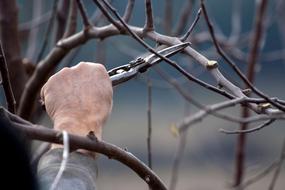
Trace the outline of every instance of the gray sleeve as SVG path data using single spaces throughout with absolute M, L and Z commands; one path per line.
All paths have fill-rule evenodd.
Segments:
M 97 169 L 95 160 L 89 156 L 77 152 L 73 152 L 69 154 L 68 162 L 62 176 L 56 189 L 59 190 L 68 190 L 72 189 L 81 190 L 95 190 L 95 183 L 96 173 Z M 53 182 L 59 170 L 61 163 L 62 159 L 62 155 L 63 149 L 59 148 L 55 149 L 49 151 L 43 155 L 39 162 L 38 167 L 38 177 L 40 188 L 42 190 L 48 190 Z

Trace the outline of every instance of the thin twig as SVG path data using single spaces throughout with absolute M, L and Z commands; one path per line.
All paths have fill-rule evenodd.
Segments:
M 37 48 L 38 42 L 38 35 L 40 30 L 39 27 L 35 27 L 31 29 L 29 33 L 28 42 L 29 45 L 28 46 L 26 56 L 27 58 L 33 61 L 35 61 L 34 59 L 36 55 Z M 33 18 L 41 17 L 39 16 L 42 14 L 43 8 L 43 2 L 40 0 L 36 1 L 33 1 L 32 11 L 33 13 Z
M 283 163 L 285 158 L 285 139 L 284 139 L 281 152 L 279 161 L 278 163 L 275 171 L 271 182 L 268 189 L 271 190 L 273 190 L 275 185 L 280 173 L 282 166 Z
M 242 184 L 238 186 L 242 188 L 239 189 L 244 189 L 250 185 L 258 181 L 269 174 L 273 169 L 277 167 L 278 163 L 277 159 L 276 161 L 275 161 L 262 171 L 256 175 L 252 177 L 243 183 L 244 184 Z
M 105 21 L 104 14 L 102 14 L 102 12 L 98 7 L 94 13 L 93 13 L 91 17 L 92 25 L 94 25 L 94 26 L 99 24 L 100 23 L 104 22 Z M 112 3 L 112 0 L 109 0 L 110 3 Z
M 231 32 L 229 40 L 232 43 L 236 43 L 239 38 L 241 30 L 241 25 L 242 27 L 241 20 L 241 13 L 242 1 L 238 0 L 234 0 L 232 7 L 232 17 L 231 28 Z
M 128 4 L 127 5 L 124 13 L 123 18 L 124 19 L 127 24 L 131 18 L 134 6 L 134 4 L 135 0 L 128 0 Z
M 207 89 L 222 95 L 230 99 L 236 98 L 234 96 L 227 92 L 214 86 L 203 81 L 195 77 L 182 68 L 182 67 L 175 63 L 173 63 L 169 64 L 182 74 L 189 80 L 194 82 Z
M 147 91 L 148 103 L 147 114 L 148 128 L 147 139 L 148 161 L 148 165 L 152 170 L 152 149 L 151 145 L 152 131 L 152 87 L 150 79 L 148 79 L 147 86 Z
M 154 68 L 154 69 L 159 75 L 176 89 L 184 99 L 191 103 L 198 108 L 207 112 L 209 111 L 209 115 L 210 114 L 218 118 L 220 118 L 229 121 L 238 123 L 242 123 L 244 120 L 243 118 L 239 118 L 229 115 L 222 114 L 215 111 L 210 111 L 212 110 L 208 107 L 202 104 L 197 101 L 187 93 L 181 85 L 179 85 L 177 81 L 169 76 L 158 67 Z M 251 99 L 245 97 L 244 102 L 251 102 Z M 212 106 L 214 106 L 213 104 Z
M 255 132 L 264 128 L 268 126 L 274 122 L 275 121 L 277 120 L 274 119 L 270 119 L 272 120 L 269 120 L 258 126 L 250 129 L 240 130 L 235 130 L 231 131 L 231 130 L 219 129 L 220 132 L 227 134 L 234 134 L 249 133 Z
M 76 0 L 79 10 L 80 13 L 82 18 L 83 22 L 85 28 L 89 27 L 91 25 L 87 15 L 87 12 L 84 6 L 84 5 L 81 0 Z
M 0 41 L 0 69 L 2 81 L 1 81 L 3 85 L 5 96 L 6 97 L 8 110 L 12 113 L 16 113 L 16 100 L 15 100 L 11 85 L 10 80 L 8 69 L 4 53 L 2 46 L 2 44 Z
M 273 105 L 284 112 L 285 111 L 285 107 L 275 102 L 271 101 L 269 97 L 265 94 L 256 88 L 247 78 L 240 70 L 235 64 L 225 53 L 219 45 L 219 44 L 215 36 L 214 29 L 212 23 L 211 23 L 207 13 L 207 11 L 203 0 L 201 0 L 201 5 L 202 11 L 204 15 L 208 27 L 211 35 L 212 39 L 217 51 L 221 56 L 233 69 L 238 75 L 256 94 L 265 99 Z
M 273 190 L 275 184 L 277 179 L 283 162 L 285 158 L 285 141 L 284 139 L 280 156 L 281 157 L 277 160 L 276 160 L 261 172 L 254 176 L 249 179 L 239 186 L 241 188 L 239 189 L 244 189 L 250 185 L 257 182 L 258 181 L 269 174 L 275 169 L 276 169 L 271 182 L 269 186 L 269 190 Z M 273 189 L 270 189 L 271 188 Z
M 174 33 L 176 36 L 181 35 L 183 31 L 185 28 L 187 21 L 188 21 L 193 9 L 193 2 L 194 4 L 193 0 L 186 0 L 184 3 L 183 8 L 180 15 L 177 23 L 178 23 Z M 165 20 L 165 23 L 168 23 L 168 20 Z M 168 14 L 167 12 L 166 14 Z
M 163 25 L 165 33 L 165 34 L 170 35 L 171 35 L 172 30 L 171 32 L 171 30 L 173 21 L 172 19 L 173 13 L 173 0 L 165 0 L 164 11 L 164 16 Z M 190 12 L 189 9 L 188 12 Z M 182 24 L 185 25 L 185 23 Z
M 58 0 L 54 0 L 53 5 L 51 16 L 48 22 L 47 29 L 44 35 L 44 37 L 41 48 L 40 49 L 39 53 L 36 59 L 36 63 L 38 63 L 42 58 L 46 48 L 49 41 L 49 36 L 51 33 L 52 27 L 53 27 L 56 14 L 56 10 L 58 5 Z
M 175 155 L 174 160 L 172 167 L 171 177 L 170 181 L 169 190 L 175 190 L 175 189 L 177 185 L 178 179 L 179 167 L 180 167 L 184 152 L 185 152 L 186 143 L 187 137 L 187 133 L 182 133 L 180 138 L 179 139 L 179 143 L 177 151 Z
M 144 31 L 153 31 L 154 29 L 154 23 L 153 18 L 152 5 L 151 0 L 145 0 L 145 4 L 146 18 L 144 29 Z
M 114 25 L 120 32 L 123 32 L 123 30 L 120 24 L 111 16 L 103 6 L 103 5 L 100 4 L 98 0 L 93 0 L 93 1 L 98 7 L 102 12 L 108 20 L 108 21 Z M 106 3 L 105 1 L 102 2 Z
M 76 32 L 77 20 L 77 4 L 76 0 L 72 0 L 71 3 L 70 7 L 69 8 L 69 13 L 67 21 L 67 25 L 64 32 L 63 37 L 64 38 L 66 38 L 72 35 Z
M 230 100 L 208 106 L 207 106 L 205 110 L 201 110 L 195 114 L 193 115 L 191 115 L 183 119 L 183 121 L 178 124 L 177 127 L 178 128 L 180 132 L 182 132 L 186 130 L 191 126 L 198 122 L 202 121 L 203 118 L 210 113 L 212 113 L 215 111 L 216 111 L 241 103 L 245 101 L 245 99 L 243 96 L 242 98 L 238 98 Z
M 198 22 L 199 19 L 201 14 L 201 9 L 200 7 L 196 15 L 195 19 L 188 30 L 185 34 L 181 39 L 181 41 L 187 41 L 194 28 Z
M 39 17 L 32 18 L 32 20 L 22 23 L 19 23 L 19 30 L 21 33 L 24 32 L 29 31 L 33 28 L 35 27 L 39 27 L 40 25 L 44 24 L 50 20 L 52 13 L 52 11 L 49 11 L 43 14 Z
M 66 27 L 67 21 L 69 15 L 65 12 L 68 10 L 69 10 L 71 1 L 69 0 L 58 0 L 59 6 L 57 7 L 56 14 L 56 22 L 55 33 L 53 37 L 54 39 L 52 41 L 51 45 L 55 45 L 59 40 L 63 38 L 64 32 L 66 31 Z

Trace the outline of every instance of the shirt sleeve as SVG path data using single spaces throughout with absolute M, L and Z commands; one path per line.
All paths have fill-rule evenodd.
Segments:
M 95 190 L 96 188 L 95 182 L 96 178 L 97 169 L 96 162 L 93 158 L 84 154 L 77 152 L 73 152 L 69 154 L 67 165 L 61 177 L 57 186 L 56 190 L 68 190 L 72 189 L 81 190 Z M 57 149 L 53 149 L 44 154 L 40 160 L 38 166 L 38 177 L 40 188 L 42 190 L 48 190 L 53 182 L 59 170 L 61 164 L 62 158 L 63 149 L 59 148 Z

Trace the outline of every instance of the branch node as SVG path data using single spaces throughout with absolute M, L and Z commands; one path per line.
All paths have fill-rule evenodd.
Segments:
M 87 133 L 87 138 L 88 138 L 93 141 L 98 142 L 98 139 L 95 134 L 94 131 L 89 131 L 88 135 Z
M 218 62 L 214 60 L 209 60 L 207 63 L 206 67 L 209 71 L 210 70 L 214 69 L 218 67 Z
M 260 103 L 259 105 L 258 103 L 258 108 L 260 111 L 260 112 L 264 113 L 266 109 L 270 108 L 273 106 L 269 103 Z
M 150 176 L 148 175 L 145 176 L 145 181 L 148 183 L 150 183 Z
M 178 127 L 174 124 L 173 123 L 170 127 L 170 130 L 173 136 L 175 137 L 179 137 L 180 132 L 179 131 Z
M 249 96 L 252 92 L 253 91 L 249 88 L 245 89 L 243 89 L 242 92 L 247 96 Z

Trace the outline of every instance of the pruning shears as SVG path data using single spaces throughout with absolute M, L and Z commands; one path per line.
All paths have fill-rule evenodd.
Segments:
M 150 67 L 162 61 L 162 59 L 155 54 L 152 54 L 154 53 L 143 56 L 141 56 L 131 61 L 127 64 L 114 68 L 108 71 L 108 73 L 112 82 L 112 85 L 115 86 L 121 83 L 129 80 L 135 77 L 138 73 L 142 73 L 144 72 Z M 185 43 L 177 44 L 163 49 L 156 52 L 165 57 L 169 57 L 185 49 L 185 48 L 191 43 L 187 42 Z

